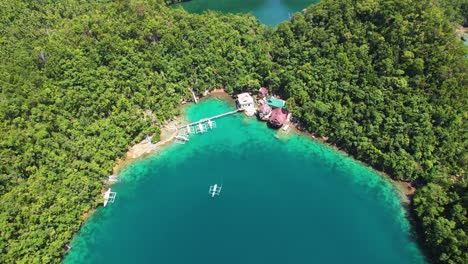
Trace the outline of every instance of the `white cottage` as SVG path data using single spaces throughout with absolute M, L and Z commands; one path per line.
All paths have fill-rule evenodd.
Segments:
M 254 101 L 250 94 L 246 93 L 242 93 L 237 95 L 237 107 L 243 109 L 254 107 Z
M 243 109 L 245 114 L 249 116 L 251 116 L 255 115 L 256 110 L 255 108 L 254 99 L 247 93 L 242 93 L 237 96 L 237 106 L 239 109 Z

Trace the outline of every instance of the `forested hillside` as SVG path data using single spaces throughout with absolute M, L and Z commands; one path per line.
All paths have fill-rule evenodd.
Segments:
M 229 92 L 252 90 L 264 85 L 289 98 L 288 106 L 310 132 L 329 137 L 331 141 L 355 157 L 396 178 L 412 181 L 420 187 L 414 199 L 414 208 L 430 255 L 440 263 L 468 263 L 467 213 L 468 201 L 466 174 L 467 60 L 463 58 L 467 51 L 455 37 L 452 21 L 460 21 L 460 13 L 448 11 L 451 1 L 444 1 L 440 9 L 437 2 L 426 0 L 325 0 L 273 29 L 263 27 L 252 15 L 238 16 L 209 12 L 202 15 L 188 14 L 181 9 L 170 9 L 165 6 L 178 0 L 120 0 L 0 1 L 0 117 L 0 263 L 58 263 L 65 251 L 64 246 L 81 226 L 83 213 L 99 205 L 101 189 L 116 160 L 123 155 L 128 147 L 147 133 L 158 133 L 158 127 L 177 114 L 177 105 L 190 96 L 189 87 L 200 93 L 208 89 L 223 87 Z M 145 116 L 145 110 L 151 110 L 155 117 Z
M 2 1 L 0 8 L 0 36 L 1 48 L 0 77 L 2 89 L 0 103 L 0 195 L 0 262 L 48 263 L 59 262 L 66 243 L 79 228 L 83 213 L 98 205 L 103 184 L 117 158 L 122 157 L 129 145 L 142 139 L 144 134 L 158 132 L 158 126 L 178 113 L 176 106 L 189 94 L 189 86 L 201 93 L 206 88 L 224 87 L 228 90 L 241 89 L 250 83 L 252 69 L 263 53 L 260 44 L 263 29 L 254 17 L 225 16 L 214 12 L 203 16 L 189 15 L 181 10 L 169 10 L 159 3 L 144 1 L 62 1 L 52 4 L 47 1 Z M 154 122 L 143 114 L 146 109 L 152 110 L 156 117 Z
M 455 24 L 468 26 L 468 0 L 439 0 L 438 3 L 442 9 L 448 20 Z
M 310 132 L 329 137 L 330 141 L 350 154 L 397 179 L 411 181 L 421 188 L 417 193 L 414 200 L 416 214 L 423 229 L 427 247 L 434 258 L 444 263 L 468 263 L 467 208 L 468 200 L 466 176 L 467 146 L 466 120 L 468 103 L 466 47 L 454 38 L 453 27 L 444 15 L 443 10 L 434 5 L 433 1 L 343 1 L 324 1 L 293 17 L 292 22 L 279 25 L 270 41 L 275 44 L 272 53 L 274 64 L 265 80 L 266 84 L 288 98 L 288 106 L 302 122 Z

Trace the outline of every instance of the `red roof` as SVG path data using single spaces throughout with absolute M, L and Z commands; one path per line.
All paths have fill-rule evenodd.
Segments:
M 269 123 L 275 126 L 281 127 L 279 126 L 281 126 L 286 122 L 288 113 L 285 109 L 281 108 L 275 108 L 274 110 L 273 108 L 272 114 L 269 120 Z
M 264 97 L 268 96 L 268 92 L 269 93 L 267 88 L 263 87 L 262 86 L 259 90 L 259 92 L 258 96 L 263 97 Z

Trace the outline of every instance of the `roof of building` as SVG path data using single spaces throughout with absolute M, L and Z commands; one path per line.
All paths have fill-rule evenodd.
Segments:
M 272 97 L 269 97 L 267 100 L 267 104 L 274 108 L 281 108 L 285 106 L 285 101 L 283 100 Z
M 287 112 L 285 109 L 281 108 L 276 108 L 272 110 L 272 114 L 269 120 L 270 123 L 276 125 L 280 126 L 284 124 L 286 122 L 288 113 Z
M 259 112 L 264 113 L 268 113 L 272 111 L 272 109 L 269 105 L 265 104 L 261 104 L 259 107 Z
M 269 93 L 267 88 L 263 87 L 262 86 L 259 90 L 259 96 L 267 96 L 268 94 Z
M 254 102 L 253 98 L 249 95 L 251 94 L 246 93 L 242 93 L 237 95 L 237 99 L 239 103 L 239 104 L 244 105 L 249 104 L 253 104 Z

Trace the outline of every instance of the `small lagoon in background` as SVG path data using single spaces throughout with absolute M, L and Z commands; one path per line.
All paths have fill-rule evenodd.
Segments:
M 399 195 L 389 182 L 370 169 L 329 147 L 302 136 L 290 133 L 285 137 L 275 138 L 277 131 L 268 129 L 264 123 L 237 113 L 217 120 L 217 128 L 206 133 L 192 136 L 186 145 L 173 144 L 161 151 L 129 165 L 120 172 L 121 181 L 111 188 L 117 192 L 116 202 L 100 208 L 89 218 L 71 243 L 72 248 L 63 263 L 154 263 L 179 264 L 216 262 L 226 264 L 254 264 L 317 263 L 403 264 L 427 263 L 410 234 L 410 226 L 400 203 Z M 187 108 L 189 120 L 196 120 L 235 109 L 232 104 L 214 97 Z M 211 198 L 208 193 L 209 185 L 222 184 L 223 188 L 220 197 Z
M 226 13 L 251 13 L 263 23 L 264 25 L 275 26 L 281 22 L 287 20 L 296 12 L 301 11 L 312 4 L 318 3 L 320 0 L 192 0 L 190 1 L 181 3 L 173 6 L 181 6 L 189 12 L 192 13 L 201 13 L 206 10 L 214 10 Z

